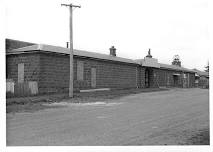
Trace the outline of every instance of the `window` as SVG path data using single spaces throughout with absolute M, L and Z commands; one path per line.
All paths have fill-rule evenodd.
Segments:
M 84 80 L 84 62 L 82 61 L 77 61 L 77 80 Z

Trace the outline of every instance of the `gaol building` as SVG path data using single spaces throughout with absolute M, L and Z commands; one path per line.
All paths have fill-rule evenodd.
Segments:
M 196 69 L 192 69 L 196 72 L 195 75 L 195 87 L 204 88 L 209 88 L 209 72 L 204 72 Z
M 142 59 L 138 60 L 134 60 L 125 58 L 117 57 L 115 47 L 110 47 L 109 55 L 85 51 L 79 50 L 74 50 L 73 54 L 74 80 L 74 91 L 78 92 L 83 90 L 96 89 L 112 89 L 135 88 L 166 87 L 183 87 L 185 88 L 194 87 L 195 77 L 195 71 L 178 66 L 159 63 L 157 59 L 152 57 L 150 50 L 148 55 Z M 6 68 L 7 88 L 7 92 L 15 96 L 22 96 L 53 93 L 67 93 L 69 88 L 70 64 L 69 55 L 70 49 L 56 46 L 37 44 L 16 41 L 7 39 L 6 42 Z

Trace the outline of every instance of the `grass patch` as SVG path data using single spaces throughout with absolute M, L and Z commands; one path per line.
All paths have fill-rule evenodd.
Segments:
M 6 111 L 7 113 L 14 112 L 34 112 L 40 110 L 47 109 L 45 108 L 50 108 L 50 106 L 46 106 L 42 104 L 44 104 L 58 102 L 62 101 L 64 99 L 69 99 L 69 103 L 70 102 L 77 103 L 84 103 L 102 101 L 112 99 L 116 99 L 133 94 L 134 94 L 157 91 L 164 91 L 169 89 L 162 88 L 164 89 L 154 88 L 150 88 L 148 89 L 128 89 L 116 90 L 100 91 L 92 92 L 76 93 L 74 94 L 74 98 L 68 98 L 68 94 L 58 95 L 55 94 L 51 95 L 47 95 L 34 97 L 14 98 L 7 99 L 7 104 Z M 54 107 L 52 106 L 51 106 L 52 109 Z

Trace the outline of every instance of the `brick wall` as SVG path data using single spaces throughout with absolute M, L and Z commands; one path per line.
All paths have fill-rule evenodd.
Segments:
M 159 86 L 167 86 L 167 74 L 166 70 L 159 69 L 158 72 L 158 80 Z
M 40 65 L 40 57 L 38 53 L 33 53 L 35 54 L 27 54 L 11 55 L 7 55 L 6 58 L 6 78 L 9 79 L 13 79 L 13 81 L 17 82 L 18 78 L 18 64 L 23 63 L 24 63 L 24 81 L 39 81 Z
M 69 82 L 69 59 L 67 55 L 62 55 L 51 53 L 40 53 L 40 69 L 39 86 L 38 84 L 39 89 L 39 93 L 43 93 L 62 92 L 68 92 Z
M 173 74 L 175 73 L 176 74 L 181 74 L 178 76 L 178 80 L 176 88 L 177 87 L 183 87 L 183 80 L 184 82 L 183 72 L 179 71 L 164 69 L 160 69 L 158 70 L 159 78 L 159 85 L 162 86 L 172 87 L 176 85 L 174 83 L 174 78 Z M 186 87 L 194 87 L 195 78 L 195 74 L 193 73 L 184 72 L 184 75 L 185 73 L 187 77 L 185 81 L 186 81 Z M 188 78 L 188 73 L 189 75 L 189 81 Z
M 171 87 L 175 86 L 174 82 L 174 78 L 173 74 L 176 73 L 174 74 L 179 74 L 181 75 L 177 76 L 177 82 L 176 87 L 182 87 L 182 73 L 181 71 L 177 71 L 165 69 L 160 69 L 158 70 L 159 72 L 159 86 L 164 86 Z
M 12 79 L 17 83 L 18 75 L 18 63 L 24 63 L 24 81 L 34 81 L 38 82 L 39 94 L 47 93 L 60 92 L 68 92 L 69 84 L 69 57 L 68 55 L 53 53 L 35 53 L 12 55 L 7 55 L 6 60 L 7 78 Z M 94 68 L 96 69 L 96 88 L 134 88 L 138 87 L 141 88 L 145 88 L 145 67 L 140 66 L 136 64 L 130 64 L 112 61 L 107 61 L 89 58 L 85 58 L 77 56 L 74 56 L 74 92 L 83 89 L 91 89 L 91 69 Z M 150 87 L 167 86 L 174 86 L 173 72 L 181 74 L 178 80 L 178 86 L 182 87 L 182 73 L 177 71 L 162 69 L 151 68 L 150 82 Z M 77 79 L 77 62 L 80 61 L 83 63 L 83 80 Z M 195 74 L 189 73 L 189 87 L 193 87 L 194 85 Z
M 91 88 L 91 68 L 96 68 L 96 88 L 135 88 L 136 86 L 136 82 L 137 66 L 135 65 L 127 64 L 118 62 L 106 61 L 97 60 L 85 58 L 75 58 L 75 62 L 74 66 L 76 67 L 76 60 L 80 60 L 84 62 L 84 79 L 82 82 L 84 86 L 81 85 L 80 82 L 76 82 L 77 84 L 76 88 L 80 89 L 87 88 Z M 78 79 L 74 77 L 74 80 Z M 76 71 L 76 68 L 73 69 Z M 75 71 L 75 75 L 76 77 L 76 73 Z
M 209 78 L 208 78 L 204 76 L 200 76 L 199 80 L 198 87 L 205 88 L 209 88 Z
M 74 89 L 75 91 L 83 89 L 91 89 L 91 68 L 96 68 L 96 88 L 136 88 L 136 77 L 137 69 L 136 65 L 127 64 L 123 63 L 108 61 L 98 60 L 94 59 L 84 58 L 74 56 Z M 41 93 L 50 92 L 67 92 L 69 85 L 69 55 L 63 55 L 50 53 L 48 54 L 42 53 L 40 56 L 41 72 L 39 85 L 39 89 Z M 84 72 L 83 80 L 77 80 L 77 60 L 83 62 L 84 68 Z
M 137 69 L 137 84 L 138 88 L 145 88 L 145 68 L 141 66 L 138 66 Z
M 193 73 L 189 73 L 190 78 L 189 76 L 190 82 L 188 83 L 190 83 L 189 87 L 195 87 L 195 74 Z
M 154 87 L 154 88 L 159 86 L 159 81 L 158 83 L 159 79 L 159 69 L 154 68 L 153 67 L 152 72 L 150 76 L 150 81 L 151 79 L 150 83 L 151 81 L 150 86 L 150 87 Z
M 6 93 L 7 97 L 20 96 L 28 96 L 33 94 L 37 94 L 37 82 L 39 82 L 40 66 L 40 58 L 39 54 L 21 54 L 19 55 L 7 55 L 6 58 L 6 79 L 12 80 L 14 83 L 14 90 L 13 94 L 8 94 L 8 92 Z M 27 83 L 30 81 L 35 81 L 33 82 Z M 34 92 L 31 91 L 34 90 Z M 18 75 L 19 72 L 19 76 Z M 33 83 L 33 87 L 32 85 Z
M 144 69 L 143 79 L 144 77 L 143 81 L 144 80 L 143 84 L 143 88 L 147 87 L 154 88 L 158 87 L 158 81 L 159 77 L 158 70 L 157 68 L 148 67 L 144 67 L 143 71 Z M 149 78 L 148 82 L 149 80 L 148 85 L 150 86 L 145 86 L 145 74 L 147 70 L 148 74 L 148 80 Z

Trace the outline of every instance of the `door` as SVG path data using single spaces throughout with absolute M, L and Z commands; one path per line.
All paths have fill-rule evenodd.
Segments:
M 149 70 L 147 68 L 145 71 L 145 87 L 148 88 L 149 86 Z
M 187 77 L 185 73 L 183 75 L 183 88 L 186 88 L 187 86 Z
M 177 75 L 173 75 L 174 85 L 174 87 L 178 87 L 178 76 Z
M 96 87 L 96 68 L 91 68 L 91 87 L 94 88 Z

